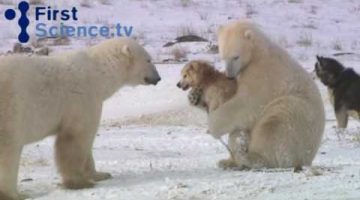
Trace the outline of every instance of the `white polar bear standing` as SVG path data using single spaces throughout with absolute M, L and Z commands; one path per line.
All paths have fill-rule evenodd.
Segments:
M 238 88 L 236 95 L 209 115 L 209 131 L 214 137 L 218 138 L 227 133 L 231 133 L 229 137 L 230 148 L 237 154 L 235 161 L 231 159 L 220 161 L 219 165 L 223 167 L 245 167 L 256 168 L 260 167 L 277 168 L 299 167 L 311 165 L 319 147 L 323 135 L 325 119 L 324 109 L 320 94 L 310 75 L 283 49 L 271 41 L 253 24 L 247 21 L 237 21 L 220 28 L 218 37 L 220 56 L 226 63 L 226 69 L 228 76 L 237 78 Z M 239 148 L 236 138 L 241 137 L 240 131 L 244 131 L 250 135 L 247 151 L 239 153 Z
M 71 189 L 77 189 L 91 187 L 98 181 L 110 178 L 110 174 L 96 171 L 92 154 L 92 145 L 99 124 L 103 101 L 109 97 L 120 88 L 125 85 L 155 84 L 161 79 L 155 67 L 151 62 L 151 58 L 144 48 L 131 39 L 122 38 L 108 40 L 85 50 L 71 52 L 51 57 L 6 56 L 0 58 L 0 200 L 18 199 L 16 187 L 19 163 L 22 147 L 27 144 L 37 141 L 49 135 L 56 135 L 56 142 L 55 146 L 57 166 L 62 176 L 64 186 Z

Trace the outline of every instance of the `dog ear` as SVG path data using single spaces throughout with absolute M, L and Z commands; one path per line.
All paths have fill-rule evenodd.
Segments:
M 316 55 L 317 62 L 318 61 L 321 65 L 323 62 L 323 57 L 322 57 L 318 55 Z
M 190 66 L 190 70 L 192 70 L 196 72 L 197 70 L 198 72 L 199 67 L 199 63 L 197 62 L 192 62 Z
M 316 55 L 317 60 L 320 61 L 321 59 L 322 58 L 318 55 Z
M 194 70 L 194 63 L 192 62 L 190 63 L 189 64 L 189 68 L 187 69 L 191 70 Z

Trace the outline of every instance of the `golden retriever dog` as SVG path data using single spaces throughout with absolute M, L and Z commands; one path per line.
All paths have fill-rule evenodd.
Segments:
M 237 90 L 237 83 L 236 79 L 229 78 L 223 73 L 217 70 L 211 65 L 208 62 L 200 60 L 196 60 L 190 62 L 185 65 L 181 72 L 181 79 L 176 86 L 184 90 L 192 89 L 188 96 L 189 101 L 191 105 L 204 109 L 209 113 L 217 109 L 221 105 L 225 103 L 228 100 L 233 97 Z M 243 152 L 247 151 L 248 141 L 248 134 L 244 133 L 238 142 L 242 143 L 240 148 Z M 219 137 L 220 142 L 226 147 L 230 154 L 232 158 L 231 160 L 234 160 L 235 152 L 239 150 L 231 150 L 228 145 Z
M 217 70 L 211 65 L 205 61 L 197 60 L 189 62 L 185 65 L 181 72 L 181 80 L 177 83 L 177 87 L 186 90 L 192 88 L 192 93 L 196 90 L 203 94 L 197 99 L 189 99 L 191 104 L 197 106 L 204 107 L 208 113 L 215 110 L 233 96 L 236 92 L 237 88 L 237 84 L 235 79 L 230 79 L 223 73 Z

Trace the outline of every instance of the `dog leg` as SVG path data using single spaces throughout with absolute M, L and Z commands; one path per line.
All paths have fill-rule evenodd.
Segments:
M 345 108 L 342 109 L 337 111 L 336 113 L 336 117 L 338 125 L 338 128 L 343 129 L 345 129 L 347 126 L 348 120 L 348 116 L 347 112 Z
M 341 139 L 341 137 L 343 134 L 347 126 L 348 121 L 348 117 L 347 108 L 344 106 L 343 106 L 338 109 L 335 109 L 335 113 L 338 126 L 337 125 L 336 133 L 339 139 Z

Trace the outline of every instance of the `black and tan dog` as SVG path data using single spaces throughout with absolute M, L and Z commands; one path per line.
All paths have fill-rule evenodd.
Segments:
M 317 56 L 317 62 L 315 65 L 315 72 L 317 76 L 321 81 L 324 85 L 328 87 L 329 94 L 331 103 L 333 104 L 338 125 L 338 128 L 346 128 L 347 126 L 349 115 L 359 120 L 360 114 L 360 76 L 351 68 L 345 68 L 341 63 L 336 60 L 332 58 L 324 57 Z

